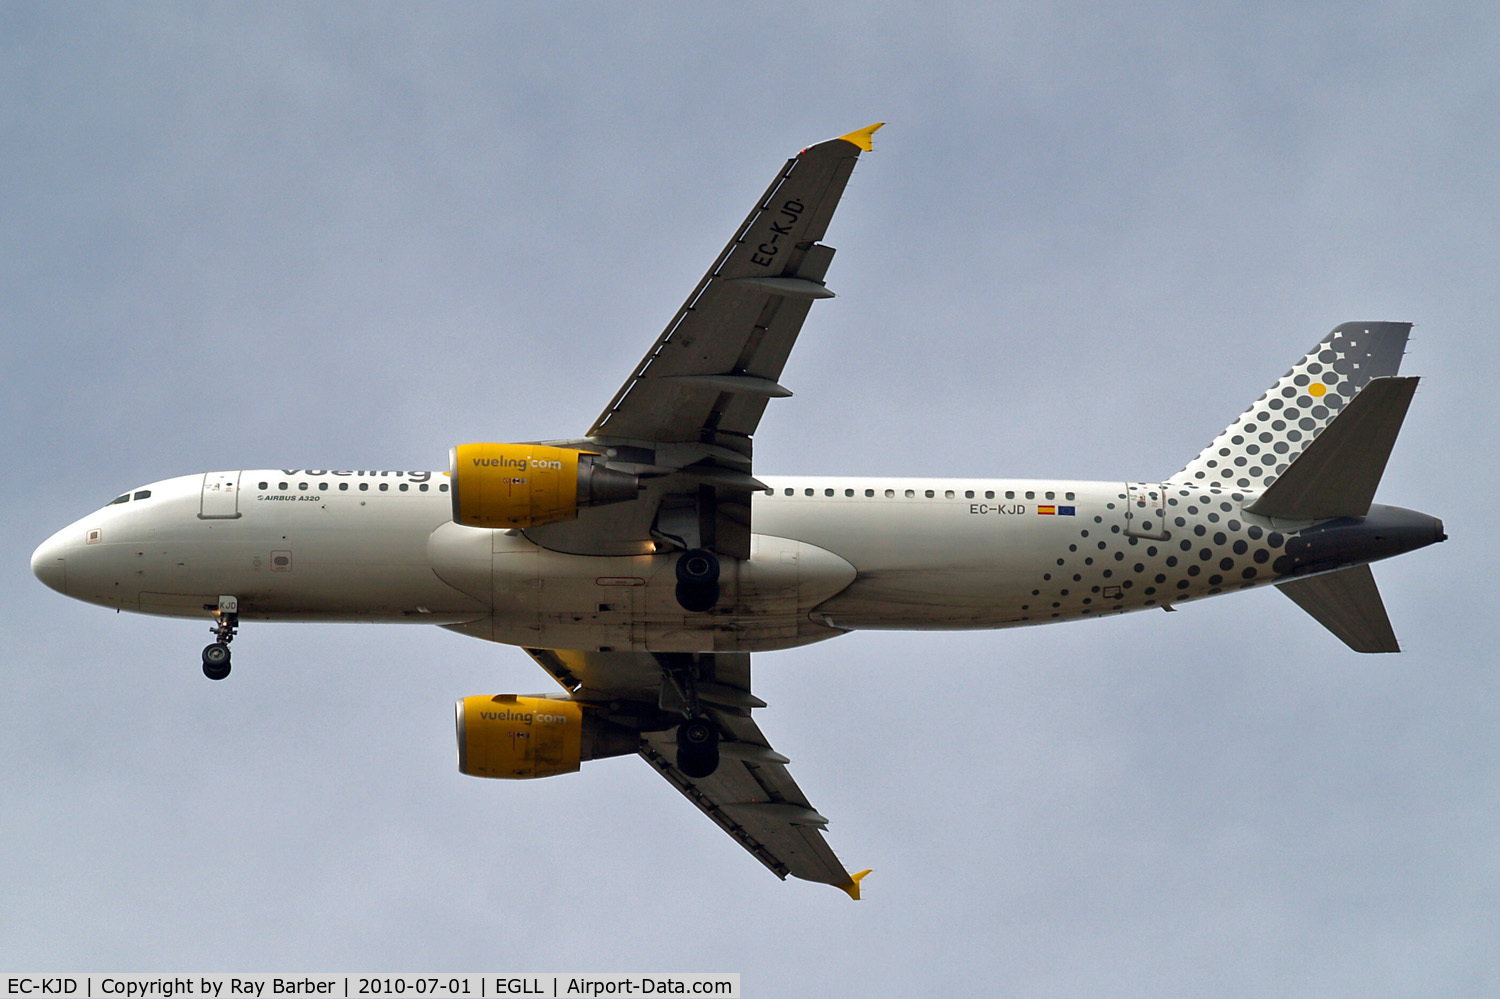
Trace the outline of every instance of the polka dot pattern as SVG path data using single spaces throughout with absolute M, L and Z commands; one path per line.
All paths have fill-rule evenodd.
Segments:
M 1080 491 L 1077 523 L 1053 525 L 1068 536 L 1053 563 L 1036 577 L 1014 620 L 1039 623 L 1082 616 L 1097 616 L 1183 602 L 1199 597 L 1275 582 L 1279 573 L 1274 564 L 1284 553 L 1289 534 L 1273 529 L 1269 520 L 1242 512 L 1248 494 L 1207 485 L 1166 487 L 1165 539 L 1129 534 L 1126 492 L 1094 492 L 1101 484 L 1068 483 Z
M 1345 323 L 1334 329 L 1191 462 L 1167 481 L 1169 485 L 1214 487 L 1257 493 L 1271 485 L 1371 378 L 1397 375 L 1411 323 Z

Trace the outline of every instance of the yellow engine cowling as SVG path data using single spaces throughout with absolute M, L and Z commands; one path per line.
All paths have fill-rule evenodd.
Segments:
M 578 771 L 582 760 L 633 753 L 639 745 L 639 732 L 586 716 L 580 704 L 569 699 L 502 694 L 465 697 L 455 704 L 459 771 L 471 776 L 511 779 L 531 779 Z
M 640 487 L 637 476 L 607 467 L 600 455 L 564 448 L 534 444 L 475 443 L 456 446 L 449 452 L 453 518 L 460 525 L 488 528 L 509 528 L 535 526 L 577 518 L 580 508 L 635 499 Z

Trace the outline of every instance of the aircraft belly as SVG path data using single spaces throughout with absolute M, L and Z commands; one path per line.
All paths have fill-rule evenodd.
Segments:
M 725 560 L 721 567 L 719 606 L 709 613 L 688 613 L 676 600 L 676 552 L 619 556 L 582 556 L 542 549 L 522 535 L 444 524 L 432 533 L 427 550 L 436 577 L 474 597 L 487 591 L 490 617 L 461 628 L 464 633 L 498 642 L 538 648 L 666 652 L 745 652 L 794 647 L 842 634 L 807 613 L 855 579 L 854 568 L 839 557 L 800 541 L 755 535 L 749 560 Z
M 374 620 L 440 623 L 471 618 L 486 606 L 433 576 L 424 543 L 431 529 L 430 512 L 414 508 L 371 511 L 343 503 L 344 510 L 253 506 L 240 519 L 178 521 L 174 527 L 153 532 L 149 539 L 134 546 L 136 563 L 131 569 L 139 610 L 150 613 L 199 616 L 216 605 L 220 594 L 237 595 L 242 620 Z

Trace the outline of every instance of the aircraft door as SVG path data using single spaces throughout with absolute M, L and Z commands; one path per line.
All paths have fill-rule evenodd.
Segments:
M 1128 483 L 1127 487 L 1126 536 L 1161 540 L 1168 537 L 1165 520 L 1165 488 L 1160 483 Z
M 239 517 L 238 504 L 239 483 L 241 471 L 215 472 L 204 473 L 199 519 L 235 519 Z

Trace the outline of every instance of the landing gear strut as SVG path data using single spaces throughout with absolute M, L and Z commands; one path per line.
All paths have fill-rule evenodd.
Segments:
M 684 552 L 678 559 L 676 566 L 677 579 L 676 596 L 679 605 L 689 612 L 702 612 L 710 610 L 717 603 L 720 593 L 718 583 L 720 572 L 719 560 L 714 553 L 705 549 L 693 549 Z
M 215 624 L 211 629 L 217 641 L 206 646 L 202 652 L 202 666 L 205 676 L 212 680 L 221 680 L 227 677 L 231 670 L 231 654 L 229 646 L 238 629 L 238 611 L 237 598 L 232 596 L 220 596 L 218 609 L 215 613 Z

